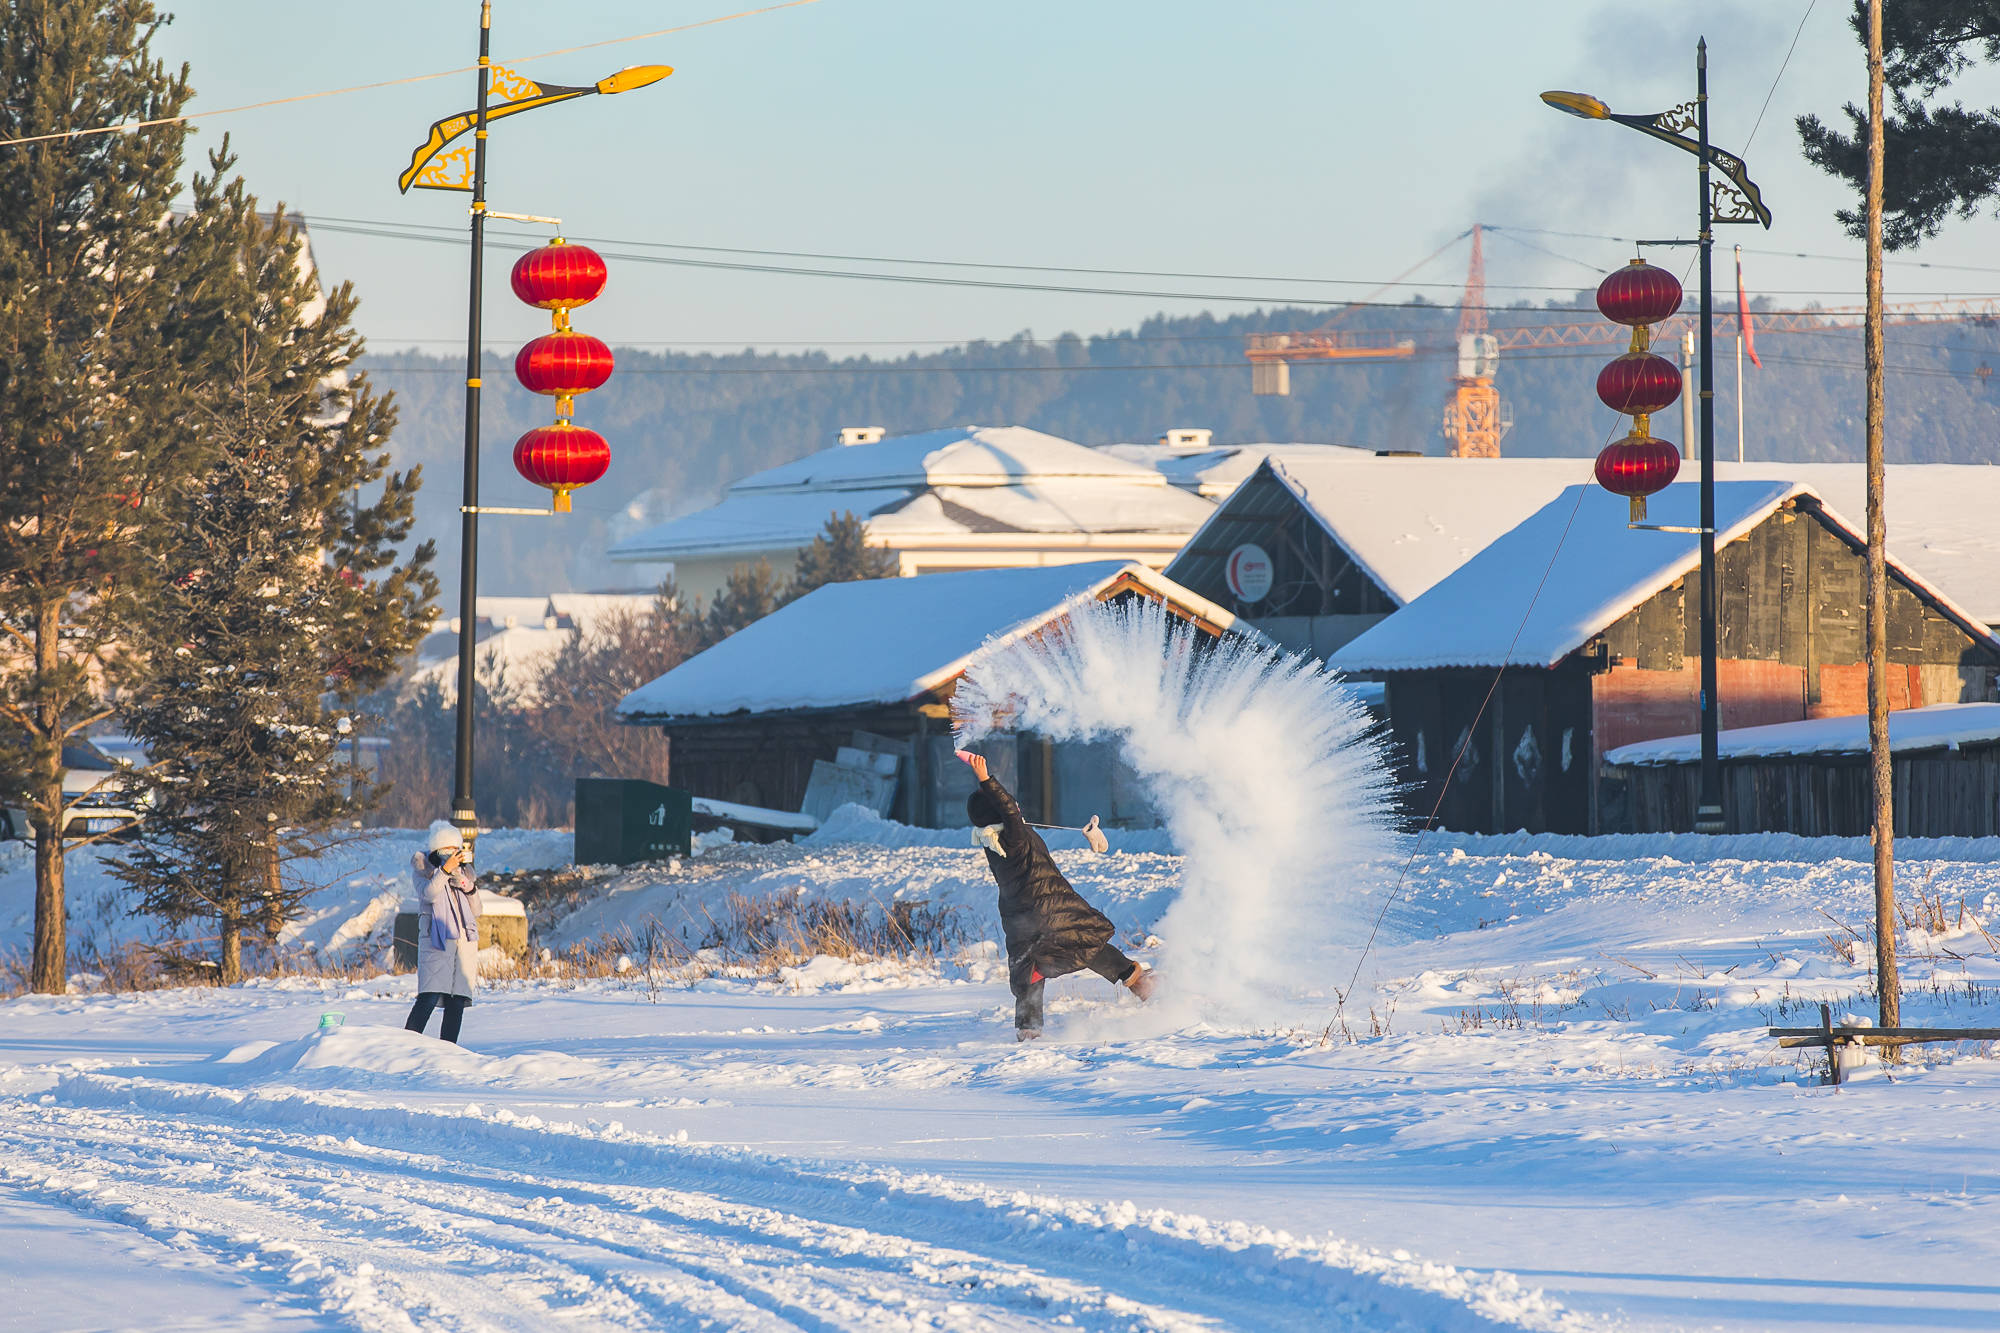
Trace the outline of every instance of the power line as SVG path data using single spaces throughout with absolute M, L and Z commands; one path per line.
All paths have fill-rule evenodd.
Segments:
M 1488 229 L 1501 233 L 1514 232 L 1613 242 L 1629 245 L 1637 244 L 1641 238 L 1595 233 L 1584 233 L 1555 229 L 1490 225 Z M 1783 250 L 1746 246 L 1743 253 L 1771 257 L 1850 263 L 1861 263 L 1861 256 Z M 1946 263 L 1911 259 L 1892 259 L 1884 259 L 1887 264 L 1944 271 L 2000 273 L 2000 266 Z
M 1026 364 L 1009 366 L 944 366 L 846 362 L 809 366 L 730 366 L 674 367 L 621 366 L 615 373 L 620 376 L 700 377 L 706 376 L 857 375 L 969 375 L 1076 374 L 1127 372 L 1243 372 L 1249 363 L 1234 361 L 1220 363 L 1106 363 L 1075 365 Z M 1561 360 L 1602 360 L 1603 349 L 1507 353 L 1507 363 Z M 1859 360 L 1786 356 L 1774 353 L 1766 359 L 1776 364 L 1859 371 L 1863 367 Z M 367 375 L 464 375 L 463 366 L 414 367 L 362 365 Z M 1978 374 L 1928 366 L 1885 366 L 1886 374 L 1977 380 Z M 1441 347 L 1423 350 L 1398 362 L 1414 361 L 1428 364 L 1455 357 L 1455 349 Z M 1391 363 L 1377 362 L 1334 362 L 1326 364 L 1348 368 Z
M 1059 283 L 1037 283 L 968 277 L 823 268 L 605 251 L 605 257 L 627 262 L 713 270 L 981 289 L 1266 305 L 1408 309 L 1417 306 L 1414 301 L 1380 302 L 1274 293 L 1248 294 L 1106 287 Z M 459 244 L 463 238 L 455 229 L 438 235 L 403 224 L 316 222 L 307 217 L 306 229 L 439 244 Z M 1948 291 L 1899 292 L 1901 296 L 1970 300 L 2000 296 L 1995 293 Z M 1810 288 L 1802 289 L 1765 289 L 1764 295 L 1809 296 L 1853 296 L 1846 289 Z M 1507 290 L 1576 292 L 1574 287 L 1558 285 L 1490 284 Z M 973 267 L 1028 268 L 1024 266 L 962 264 L 956 261 L 877 260 L 881 262 Z M 530 243 L 503 237 L 487 240 L 493 248 L 519 252 L 534 248 Z M 1146 271 L 1095 270 L 1035 267 L 1035 271 L 1146 275 Z M 668 246 L 664 243 L 591 237 L 600 245 Z M 1304 283 L 1368 285 L 1369 279 L 1304 278 Z M 1588 313 L 1588 308 L 1544 305 L 1541 313 Z M 1533 307 L 1488 305 L 1480 307 L 1489 311 L 1534 311 Z M 782 255 L 798 252 L 736 250 L 731 253 Z M 1459 284 L 1406 283 L 1410 286 L 1458 288 Z M 1290 279 L 1245 277 L 1246 281 L 1286 281 Z
M 1742 151 L 1747 154 L 1757 135 L 1776 89 L 1790 63 L 1806 24 L 1816 6 L 1817 0 L 1808 0 L 1807 6 L 1777 73 L 1774 77 Z
M 480 67 L 475 64 L 395 79 L 284 97 L 231 107 L 138 121 L 130 121 L 0 141 L 0 148 L 115 133 L 132 133 L 143 129 L 386 88 L 419 83 L 475 72 Z M 653 38 L 814 3 L 819 0 L 785 0 L 779 3 L 662 29 L 521 56 L 499 62 L 510 66 L 524 64 L 555 56 Z
M 1459 281 L 1420 282 L 1272 275 L 1126 269 L 987 261 L 967 261 L 721 246 L 576 235 L 568 239 L 594 244 L 617 245 L 698 253 L 928 267 L 1210 281 L 1269 282 L 1386 288 L 1394 286 L 1457 289 L 1464 285 Z M 430 224 L 314 216 L 306 218 L 307 228 L 375 235 L 404 231 L 443 232 L 455 243 L 464 239 L 465 228 Z M 1573 291 L 1560 285 L 1522 285 L 1519 290 Z M 1493 284 L 1510 290 L 1517 285 Z

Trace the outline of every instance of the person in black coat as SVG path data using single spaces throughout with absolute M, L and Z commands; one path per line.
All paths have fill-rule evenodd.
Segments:
M 973 824 L 981 829 L 988 862 L 999 887 L 999 913 L 1007 947 L 1010 988 L 1016 1000 L 1017 1041 L 1038 1038 L 1043 1030 L 1045 980 L 1088 969 L 1116 984 L 1123 984 L 1143 1001 L 1154 993 L 1151 973 L 1110 944 L 1114 925 L 1079 896 L 1056 866 L 1044 841 L 1023 817 L 1012 795 L 989 773 L 984 757 L 961 750 L 957 756 L 971 767 L 980 785 L 968 798 L 967 809 Z

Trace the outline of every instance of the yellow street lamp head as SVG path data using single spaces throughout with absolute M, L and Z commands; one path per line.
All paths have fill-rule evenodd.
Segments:
M 630 66 L 589 85 L 569 86 L 544 83 L 528 78 L 504 66 L 493 65 L 490 86 L 491 100 L 484 114 L 488 123 L 528 111 L 591 95 L 619 93 L 655 84 L 675 72 L 669 65 Z M 399 179 L 399 188 L 405 192 L 412 188 L 468 192 L 473 189 L 474 151 L 471 145 L 445 152 L 447 146 L 477 125 L 477 110 L 471 110 L 434 122 L 426 141 L 419 145 Z
M 1589 94 L 1557 90 L 1543 92 L 1540 96 L 1545 103 L 1568 114 L 1586 119 L 1599 120 L 1609 119 L 1611 113 L 1607 105 L 1599 99 Z
M 651 85 L 674 73 L 673 67 L 662 65 L 644 65 L 628 67 L 598 81 L 595 86 L 600 94 L 614 94 Z

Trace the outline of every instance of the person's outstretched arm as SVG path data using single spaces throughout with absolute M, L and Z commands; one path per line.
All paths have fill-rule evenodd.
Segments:
M 995 778 L 990 775 L 987 762 L 983 757 L 968 751 L 955 751 L 956 755 L 971 768 L 983 791 L 992 797 L 1000 809 L 1003 817 L 1003 855 L 1015 855 L 1032 847 L 1035 836 L 1028 826 L 1012 794 Z

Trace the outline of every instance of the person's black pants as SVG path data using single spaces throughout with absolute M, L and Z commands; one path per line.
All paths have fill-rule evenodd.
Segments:
M 445 1042 L 456 1043 L 460 1034 L 462 1018 L 470 997 L 436 992 L 419 992 L 406 1022 L 406 1030 L 422 1033 L 433 1012 L 442 1000 L 444 1011 L 439 1034 Z
M 1085 968 L 1116 984 L 1121 984 L 1132 976 L 1139 966 L 1111 944 L 1106 942 L 1085 964 Z M 1044 1023 L 1044 989 L 1046 978 L 1037 978 L 1016 996 L 1016 1026 L 1019 1031 L 1040 1031 Z

